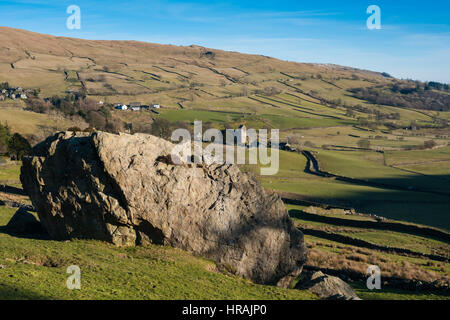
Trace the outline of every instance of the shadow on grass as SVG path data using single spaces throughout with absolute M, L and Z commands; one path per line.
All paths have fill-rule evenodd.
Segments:
M 3 192 L 16 195 L 27 195 L 23 189 L 7 185 L 0 184 L 0 191 Z
M 423 226 L 419 226 L 408 224 L 378 221 L 355 220 L 351 219 L 339 218 L 331 217 L 318 214 L 311 214 L 301 210 L 291 209 L 289 212 L 290 217 L 308 221 L 323 223 L 338 226 L 380 230 L 392 231 L 402 233 L 430 238 L 436 240 L 450 243 L 450 233 L 445 232 L 440 230 Z
M 435 299 L 444 300 L 448 300 L 450 296 L 448 292 L 442 292 L 430 290 L 421 291 L 409 290 L 394 288 L 387 287 L 382 285 L 381 289 L 377 290 L 371 290 L 367 289 L 365 281 L 356 281 L 349 283 L 352 287 L 362 299 L 367 300 L 437 300 Z
M 296 192 L 293 188 L 288 191 L 294 197 L 288 196 L 288 200 L 302 201 L 302 205 L 326 205 L 344 208 L 354 208 L 359 212 L 376 214 L 384 217 L 412 222 L 450 230 L 450 215 L 448 209 L 450 205 L 450 174 L 426 174 L 410 171 L 405 176 L 405 170 L 398 170 L 398 175 L 386 177 L 356 178 L 346 177 L 323 171 L 314 154 L 304 150 L 303 155 L 307 160 L 306 166 L 301 169 L 312 177 L 318 177 L 322 182 L 329 182 L 330 191 L 329 195 L 312 196 L 304 192 L 296 197 Z M 345 194 L 345 196 L 337 195 L 335 192 Z M 443 164 L 433 164 L 438 167 Z
M 292 184 L 288 190 L 278 192 L 286 204 L 306 206 L 317 206 L 329 208 L 355 209 L 359 213 L 373 214 L 391 219 L 406 221 L 434 227 L 450 231 L 450 195 L 424 191 L 426 182 L 429 187 L 432 183 L 434 189 L 449 190 L 450 184 L 442 179 L 450 176 L 444 175 L 426 176 L 418 175 L 409 177 L 381 178 L 373 178 L 369 181 L 380 182 L 379 186 L 369 186 L 347 181 L 341 181 L 328 177 L 319 177 L 322 188 L 326 188 L 330 192 L 315 191 L 315 195 L 303 187 L 301 191 L 296 191 L 296 185 L 305 182 L 305 177 Z M 381 187 L 381 182 L 385 184 L 403 186 L 396 190 Z M 316 180 L 306 181 L 313 186 Z M 420 185 L 424 186 L 420 190 L 415 187 Z
M 42 295 L 36 292 L 32 291 L 28 289 L 12 287 L 12 286 L 5 284 L 4 284 L 0 282 L 0 300 L 49 300 L 50 298 Z

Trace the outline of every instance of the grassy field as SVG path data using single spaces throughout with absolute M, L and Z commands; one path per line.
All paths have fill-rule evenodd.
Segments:
M 364 285 L 360 284 L 353 284 L 354 288 L 359 297 L 360 297 L 364 300 L 447 300 L 450 298 L 431 293 L 413 293 L 410 291 L 391 289 L 385 289 L 381 291 L 373 291 L 368 289 Z
M 192 123 L 196 120 L 207 122 L 213 122 L 218 124 L 233 123 L 238 121 L 242 119 L 245 115 L 238 113 L 216 112 L 213 111 L 195 110 L 163 110 L 160 116 L 170 121 L 187 121 Z
M 355 97 L 349 90 L 353 88 L 374 87 L 387 88 L 393 84 L 406 85 L 407 81 L 384 77 L 379 73 L 331 65 L 294 63 L 256 55 L 249 55 L 194 46 L 187 47 L 123 41 L 93 41 L 47 36 L 9 28 L 0 28 L 0 40 L 9 47 L 0 58 L 0 76 L 12 86 L 40 90 L 40 98 L 82 90 L 89 98 L 103 102 L 113 115 L 135 128 L 148 128 L 158 118 L 190 124 L 199 119 L 219 129 L 245 125 L 249 128 L 279 129 L 281 142 L 289 142 L 298 149 L 311 151 L 323 171 L 346 178 L 324 177 L 306 172 L 307 159 L 302 153 L 281 151 L 279 171 L 275 176 L 259 176 L 259 166 L 241 166 L 256 175 L 266 189 L 291 193 L 310 203 L 352 208 L 361 213 L 378 215 L 404 223 L 415 223 L 450 230 L 450 157 L 448 126 L 438 127 L 436 122 L 450 120 L 450 113 L 373 104 Z M 18 238 L 0 232 L 0 298 L 129 299 L 314 299 L 308 292 L 260 286 L 217 271 L 214 263 L 175 249 L 157 246 L 133 248 L 117 248 L 102 242 L 78 240 L 63 242 Z M 304 238 L 311 250 L 309 265 L 341 270 L 347 268 L 361 272 L 370 264 L 380 264 L 385 275 L 427 280 L 449 277 L 449 263 L 362 248 L 308 235 Z M 302 227 L 320 230 L 365 241 L 376 245 L 403 248 L 426 254 L 449 255 L 448 243 L 417 235 L 385 230 L 340 226 L 301 218 L 308 206 L 290 206 L 295 223 Z M 8 99 L 0 103 L 0 123 L 8 125 L 12 133 L 20 133 L 35 143 L 54 133 L 72 126 L 87 127 L 87 122 L 78 116 L 63 116 L 54 109 L 48 115 L 27 111 L 25 101 Z M 378 292 L 367 291 L 362 282 L 351 283 L 363 299 L 434 299 L 447 298 L 433 293 L 413 292 L 393 288 Z M 71 264 L 79 264 L 83 273 L 83 291 L 70 291 L 65 288 L 65 268 Z M 19 188 L 19 163 L 0 164 L 0 183 Z M 162 105 L 158 113 L 113 110 L 113 104 L 135 102 Z M 330 211 L 321 214 L 335 218 L 374 221 L 370 216 L 337 214 Z M 14 212 L 12 208 L 0 207 L 0 227 L 5 225 Z M 30 203 L 26 197 L 0 192 L 0 199 Z M 424 143 L 431 140 L 436 144 L 435 148 L 423 150 Z M 376 114 L 389 115 L 396 114 L 395 118 L 376 119 Z M 364 150 L 360 147 L 362 139 L 371 142 Z M 412 130 L 413 122 L 423 127 Z
M 306 165 L 306 159 L 303 155 L 294 152 L 280 151 L 280 162 L 278 174 L 271 176 L 258 176 L 265 188 L 298 194 L 311 201 L 357 208 L 360 212 L 375 214 L 394 219 L 414 222 L 450 230 L 450 216 L 448 212 L 450 201 L 448 196 L 423 192 L 408 190 L 409 186 L 418 186 L 434 191 L 446 191 L 445 187 L 438 187 L 441 180 L 435 176 L 425 176 L 403 171 L 383 165 L 383 155 L 373 152 L 347 152 L 320 150 L 317 156 L 324 170 L 345 176 L 366 180 L 377 183 L 383 183 L 406 188 L 405 190 L 395 190 L 387 188 L 356 184 L 329 178 L 318 177 L 304 172 Z M 259 166 L 244 166 L 243 169 L 259 175 Z
M 214 263 L 174 248 L 159 246 L 120 248 L 99 241 L 77 240 L 63 242 L 55 241 L 19 238 L 0 232 L 0 294 L 0 299 L 159 299 L 294 299 L 298 300 L 316 299 L 314 295 L 306 291 L 290 289 L 282 289 L 271 286 L 258 285 L 236 277 L 218 272 Z M 82 290 L 68 290 L 65 282 L 69 276 L 65 271 L 69 265 L 77 265 L 81 268 Z M 5 226 L 14 213 L 15 209 L 0 207 L 0 227 Z
M 406 166 L 418 164 L 427 164 L 431 167 L 437 167 L 432 164 L 442 162 L 445 167 L 445 162 L 450 161 L 450 147 L 445 147 L 433 150 L 423 150 L 401 151 L 397 151 L 387 152 L 387 164 L 394 166 Z
M 0 181 L 15 181 L 20 182 L 19 179 L 21 162 L 17 161 L 10 161 L 6 158 L 2 158 L 5 162 L 4 164 L 0 164 Z
M 292 205 L 286 206 L 292 211 L 294 219 L 297 223 L 318 229 L 323 230 L 331 231 L 337 234 L 348 236 L 356 239 L 360 239 L 377 245 L 401 248 L 405 248 L 415 252 L 418 252 L 428 254 L 436 254 L 449 257 L 450 253 L 450 247 L 448 243 L 430 238 L 413 234 L 392 231 L 390 230 L 382 230 L 345 226 L 345 222 L 349 219 L 354 220 L 352 216 L 347 215 L 343 221 L 341 222 L 343 226 L 330 226 L 330 224 L 323 222 L 310 221 L 306 218 L 302 219 L 302 213 L 299 212 L 298 206 Z M 444 269 L 447 274 L 450 274 L 450 264 L 444 264 Z M 327 216 L 335 218 L 334 214 Z
M 363 179 L 370 181 L 400 186 L 408 188 L 410 187 L 438 191 L 447 191 L 450 195 L 450 188 L 441 182 L 442 176 L 430 170 L 427 175 L 423 175 L 412 172 L 397 169 L 396 167 L 389 166 L 384 163 L 393 161 L 393 157 L 388 153 L 386 160 L 383 154 L 374 152 L 342 151 L 335 151 L 321 150 L 317 155 L 323 170 L 336 174 L 352 178 Z M 439 148 L 439 155 L 445 154 L 450 162 L 449 148 Z M 414 159 L 419 162 L 421 161 L 413 151 L 408 151 L 408 159 Z M 447 167 L 447 174 L 450 174 L 450 169 Z M 438 151 L 429 151 L 437 153 Z
M 22 104 L 12 104 L 9 102 L 0 102 L 0 123 L 4 124 L 8 124 L 12 132 L 18 132 L 25 135 L 39 134 L 44 132 L 52 132 L 60 130 L 65 130 L 72 125 L 73 122 L 58 115 L 52 115 L 40 114 L 33 112 L 24 110 Z M 51 131 L 47 130 L 51 128 Z
M 63 242 L 25 238 L 10 235 L 4 232 L 4 227 L 17 209 L 0 206 L 0 263 L 1 267 L 0 298 L 8 299 L 168 299 L 316 299 L 306 291 L 280 289 L 269 286 L 261 286 L 218 271 L 214 263 L 174 248 L 156 246 L 129 248 L 118 248 L 104 242 L 85 240 L 76 240 Z M 306 242 L 311 251 L 309 264 L 313 266 L 325 266 L 322 259 L 328 261 L 326 266 L 338 269 L 340 265 L 361 272 L 368 264 L 381 264 L 385 275 L 405 276 L 427 280 L 448 276 L 450 269 L 449 263 L 430 263 L 426 258 L 412 258 L 355 247 L 311 236 L 305 236 Z M 404 248 L 419 252 L 447 255 L 449 251 L 448 244 L 428 238 L 396 232 L 337 226 L 308 220 L 301 217 L 301 212 L 308 209 L 303 206 L 287 205 L 292 217 L 297 225 L 331 232 L 376 244 Z M 362 282 L 350 282 L 362 299 L 446 299 L 446 296 L 387 288 L 379 292 L 365 290 Z M 304 158 L 295 153 L 281 152 L 282 165 L 278 177 L 292 180 L 294 176 L 305 181 L 321 178 L 307 176 L 298 166 L 299 162 L 305 164 Z M 68 266 L 74 264 L 80 266 L 82 271 L 82 290 L 69 290 L 64 286 L 68 275 L 65 271 Z M 19 163 L 8 163 L 1 168 L 1 181 L 18 181 Z M 320 187 L 320 181 L 310 181 L 305 190 L 310 195 L 329 195 L 330 191 Z M 371 221 L 367 216 L 352 216 L 323 213 L 328 216 L 361 221 Z M 317 189 L 311 190 L 314 185 Z
M 305 240 L 310 250 L 307 266 L 322 268 L 324 267 L 340 271 L 344 274 L 349 271 L 364 274 L 367 266 L 375 264 L 381 268 L 382 277 L 398 277 L 406 279 L 425 281 L 448 281 L 450 276 L 450 263 L 446 262 L 433 261 L 423 257 L 413 257 L 396 253 L 374 250 L 361 246 L 352 245 L 314 236 L 306 235 Z M 449 251 L 449 243 L 422 236 L 418 236 L 414 234 L 395 232 L 388 230 L 375 230 L 362 227 L 357 228 L 346 226 L 344 222 L 338 225 L 314 221 L 303 212 L 311 212 L 310 208 L 302 206 L 288 205 L 288 209 L 295 224 L 304 229 L 323 230 L 332 234 L 343 235 L 378 245 L 409 249 L 415 252 L 440 254 L 448 257 Z M 450 299 L 447 295 L 438 294 L 429 292 L 416 292 L 387 286 L 378 291 L 372 291 L 367 289 L 364 281 L 360 280 L 348 281 L 355 289 L 360 297 L 364 299 L 392 299 L 396 300 Z M 340 217 L 340 215 L 326 209 L 317 209 L 313 216 Z M 360 221 L 367 221 L 371 219 L 366 216 L 356 216 L 348 214 L 339 218 L 343 221 L 353 220 Z

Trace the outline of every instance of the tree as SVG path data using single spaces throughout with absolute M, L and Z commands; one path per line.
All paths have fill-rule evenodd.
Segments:
M 33 95 L 36 99 L 38 97 L 40 92 L 41 92 L 41 89 L 39 88 L 37 89 L 33 89 Z
M 303 140 L 302 141 L 302 136 L 297 134 L 293 134 L 295 135 L 289 135 L 287 139 L 287 141 L 290 145 L 294 145 L 299 146 L 302 144 Z
M 171 126 L 170 121 L 167 120 L 163 118 L 158 118 L 154 120 L 154 121 L 151 128 L 151 133 L 152 135 L 166 139 L 170 138 L 171 134 Z
M 0 141 L 0 154 L 4 154 L 7 153 L 7 144 L 3 143 L 5 142 Z
M 8 141 L 10 140 L 11 136 L 9 128 L 7 124 L 5 125 L 0 124 L 0 154 L 4 154 L 7 152 L 8 146 Z
M 425 149 L 431 149 L 436 146 L 436 142 L 433 140 L 427 140 L 429 141 L 425 141 L 423 146 L 424 146 Z
M 87 119 L 86 119 L 90 126 L 99 130 L 104 130 L 105 127 L 107 122 L 106 121 L 105 117 L 101 112 L 95 111 L 89 111 L 87 115 Z
M 30 144 L 24 137 L 17 133 L 15 133 L 8 142 L 8 152 L 14 159 L 19 160 L 24 156 L 29 154 L 31 150 L 31 146 Z
M 281 93 L 281 90 L 274 86 L 268 86 L 263 89 L 263 94 L 269 96 L 277 95 L 277 94 Z
M 107 122 L 105 128 L 105 130 L 112 133 L 116 133 L 123 132 L 125 129 L 125 123 L 120 119 L 115 117 L 111 117 Z

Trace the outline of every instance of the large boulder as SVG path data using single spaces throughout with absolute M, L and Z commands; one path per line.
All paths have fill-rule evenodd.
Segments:
M 77 133 L 67 132 L 58 134 L 33 147 L 32 156 L 24 158 L 21 170 L 21 181 L 24 189 L 30 197 L 43 225 L 53 239 L 88 238 L 108 241 L 117 245 L 162 244 L 180 248 L 214 260 L 236 274 L 259 283 L 271 284 L 286 287 L 300 274 L 306 255 L 302 233 L 294 227 L 279 196 L 263 189 L 261 184 L 231 164 L 193 165 L 187 164 L 175 165 L 170 156 L 174 144 L 150 135 L 141 134 Z

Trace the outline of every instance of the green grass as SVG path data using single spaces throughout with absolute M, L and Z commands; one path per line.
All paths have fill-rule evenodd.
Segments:
M 11 180 L 19 180 L 20 172 L 21 162 L 10 162 L 9 160 L 5 160 L 8 162 L 5 164 L 0 164 L 0 181 Z
M 403 139 L 391 133 L 382 133 L 378 130 L 368 132 L 354 128 L 356 117 L 368 118 L 369 114 L 355 112 L 355 119 L 347 117 L 345 107 L 334 108 L 321 105 L 319 100 L 297 92 L 295 87 L 307 93 L 313 90 L 324 99 L 339 99 L 348 104 L 357 104 L 386 113 L 400 112 L 397 124 L 408 125 L 411 120 L 431 124 L 430 112 L 410 110 L 388 106 L 377 106 L 353 97 L 345 89 L 389 84 L 391 80 L 364 71 L 293 63 L 235 53 L 219 52 L 214 63 L 215 72 L 185 57 L 199 57 L 199 48 L 160 46 L 131 42 L 88 42 L 70 39 L 57 39 L 19 32 L 13 37 L 28 45 L 34 59 L 24 58 L 22 46 L 10 45 L 11 54 L 19 57 L 14 70 L 10 68 L 11 56 L 5 56 L 0 65 L 1 72 L 11 84 L 28 88 L 41 88 L 43 98 L 79 87 L 78 73 L 82 79 L 103 76 L 103 81 L 85 81 L 90 97 L 108 103 L 139 101 L 145 104 L 158 103 L 164 106 L 159 117 L 174 121 L 192 122 L 196 120 L 213 123 L 220 128 L 245 123 L 248 128 L 273 128 L 281 130 L 282 140 L 291 134 L 302 135 L 303 142 L 310 141 L 316 145 L 339 145 L 355 147 L 359 139 L 382 134 L 387 139 L 370 139 L 372 148 L 386 150 L 385 156 L 374 152 L 344 152 L 319 150 L 318 158 L 325 170 L 344 176 L 407 187 L 417 187 L 449 192 L 450 170 L 450 147 L 433 150 L 407 151 L 391 151 L 409 146 L 417 146 L 434 137 L 433 131 L 397 132 Z M 255 285 L 237 278 L 209 271 L 215 265 L 211 262 L 172 248 L 154 246 L 146 248 L 116 248 L 103 242 L 78 240 L 67 242 L 58 242 L 16 238 L 0 233 L 0 263 L 7 269 L 0 269 L 0 297 L 81 298 L 146 298 L 219 298 L 301 299 L 310 297 L 308 293 Z M 431 194 L 371 187 L 314 176 L 303 172 L 306 162 L 304 157 L 296 153 L 280 152 L 280 170 L 277 175 L 258 177 L 266 188 L 295 193 L 316 201 L 345 204 L 362 212 L 450 229 L 449 198 Z M 24 101 L 9 101 L 0 102 L 0 122 L 7 122 L 14 133 L 39 136 L 48 135 L 48 128 L 59 130 L 72 126 L 72 122 L 59 116 L 39 114 L 24 110 Z M 404 247 L 428 252 L 441 245 L 428 239 L 387 232 L 366 230 L 360 233 L 348 228 L 344 233 L 375 243 Z M 65 268 L 68 263 L 78 263 L 83 269 L 83 291 L 68 291 L 64 286 Z M 115 112 L 127 123 L 150 123 L 157 115 L 147 112 Z M 382 293 L 361 291 L 361 297 L 413 298 L 424 296 L 394 291 Z M 0 165 L 0 181 L 18 180 L 19 164 Z M 256 96 L 256 92 L 272 86 L 283 92 L 273 96 Z M 0 225 L 4 225 L 13 213 L 12 209 L 0 208 Z M 104 96 L 103 83 L 111 84 L 115 90 Z M 241 78 L 235 83 L 227 79 L 220 72 Z M 76 56 L 68 58 L 64 49 L 68 45 Z M 441 112 L 440 117 L 450 119 L 450 112 Z M 248 170 L 259 173 L 258 167 L 244 166 Z M 279 71 L 299 77 L 306 80 L 290 78 Z M 440 146 L 448 142 L 443 139 L 434 139 Z M 321 76 L 325 80 L 310 78 L 312 74 Z M 241 95 L 244 86 L 249 96 Z M 289 79 L 285 85 L 277 81 Z M 410 260 L 396 256 L 391 259 Z M 324 224 L 301 221 L 319 226 Z M 180 111 L 179 102 L 186 108 Z M 244 72 L 231 68 L 240 67 Z
M 61 116 L 36 113 L 22 109 L 23 107 L 14 102 L 4 101 L 0 103 L 0 123 L 4 124 L 7 123 L 13 133 L 17 132 L 23 135 L 30 134 L 37 134 L 43 131 L 42 127 L 49 127 L 54 128 L 57 130 L 64 130 L 71 126 L 72 122 L 69 120 Z
M 332 204 L 343 205 L 356 208 L 359 212 L 374 214 L 393 219 L 413 222 L 445 229 L 450 229 L 450 217 L 447 213 L 449 204 L 448 197 L 444 196 L 420 192 L 396 190 L 359 185 L 328 178 L 319 177 L 303 172 L 307 161 L 302 154 L 280 151 L 280 162 L 278 174 L 271 176 L 258 176 L 264 188 L 299 194 L 311 200 Z M 320 150 L 319 155 L 330 155 L 330 164 L 343 169 L 342 173 L 350 173 L 354 177 L 358 172 L 366 177 L 372 177 L 373 181 L 387 182 L 404 186 L 414 185 L 414 181 L 426 182 L 430 188 L 437 188 L 438 182 L 430 177 L 424 177 L 402 172 L 394 168 L 384 167 L 377 163 L 377 159 L 370 159 L 375 153 L 362 153 L 370 157 L 366 159 L 351 158 L 351 152 L 327 152 Z M 393 176 L 389 179 L 385 177 L 376 178 L 378 174 L 392 173 L 392 171 L 399 171 L 399 177 Z M 258 166 L 244 166 L 244 170 L 250 171 L 258 175 L 259 171 Z M 349 157 L 353 162 L 348 163 L 343 161 Z M 376 170 L 372 176 L 371 170 Z
M 264 187 L 271 189 L 287 192 L 296 193 L 305 196 L 310 200 L 320 202 L 338 205 L 343 205 L 356 208 L 360 212 L 380 215 L 392 219 L 408 221 L 433 226 L 445 229 L 450 229 L 450 218 L 447 214 L 449 205 L 447 199 L 439 196 L 403 191 L 387 190 L 376 188 L 355 185 L 330 179 L 311 178 L 295 179 L 276 179 L 268 177 L 261 178 Z
M 449 295 L 421 291 L 421 292 L 384 287 L 383 282 L 383 277 L 407 277 L 415 279 L 421 274 L 426 277 L 432 276 L 442 279 L 448 279 L 449 269 L 449 265 L 445 263 L 445 268 L 441 267 L 444 263 L 434 263 L 429 266 L 429 259 L 411 257 L 398 255 L 391 253 L 386 253 L 358 247 L 307 235 L 304 239 L 315 255 L 320 251 L 324 258 L 319 262 L 306 262 L 322 268 L 324 264 L 336 270 L 352 270 L 364 274 L 368 266 L 374 264 L 379 265 L 381 269 L 382 286 L 381 290 L 372 290 L 367 289 L 365 281 L 350 281 L 349 283 L 355 290 L 361 299 L 394 300 L 425 300 L 450 299 Z M 362 260 L 354 259 L 359 256 Z
M 233 122 L 242 118 L 244 115 L 237 113 L 215 112 L 211 111 L 195 110 L 165 110 L 161 112 L 161 117 L 162 117 L 170 121 L 187 121 L 192 122 L 196 120 L 200 120 L 206 122 L 213 122 L 220 123 Z
M 292 218 L 295 222 L 304 225 L 317 228 L 326 228 L 328 231 L 357 239 L 360 239 L 377 245 L 408 249 L 416 252 L 428 254 L 438 254 L 442 256 L 448 256 L 450 251 L 450 246 L 444 242 L 416 235 L 386 230 L 372 229 L 343 226 L 336 226 L 321 222 L 311 221 L 301 218 L 301 212 L 299 216 L 297 211 L 297 214 Z M 295 208 L 290 210 L 298 210 L 295 205 L 288 208 Z M 335 215 L 328 215 L 333 217 Z M 346 217 L 345 219 L 350 219 Z
M 422 150 L 400 151 L 390 151 L 386 153 L 387 161 L 388 165 L 402 166 L 426 162 L 432 165 L 432 167 L 437 167 L 431 164 L 434 162 L 441 161 L 450 161 L 450 147 L 445 147 L 432 150 Z M 450 168 L 450 167 L 444 163 L 445 168 Z
M 351 122 L 342 120 L 332 119 L 315 118 L 300 116 L 292 116 L 285 112 L 281 111 L 280 114 L 270 114 L 246 115 L 242 113 L 232 112 L 220 112 L 201 110 L 165 110 L 161 111 L 161 117 L 171 121 L 185 121 L 192 122 L 196 120 L 200 120 L 204 122 L 213 122 L 220 126 L 224 124 L 235 125 L 241 122 L 246 123 L 247 127 L 252 128 L 270 127 L 270 128 L 282 130 L 297 128 L 303 128 L 322 127 L 335 126 L 348 124 Z
M 404 169 L 419 175 L 424 175 L 433 176 L 439 179 L 440 181 L 436 183 L 437 185 L 436 187 L 448 189 L 448 182 L 450 182 L 450 175 L 449 171 L 450 161 L 446 163 L 444 162 L 440 164 L 438 163 L 435 165 L 429 163 L 427 164 L 416 165 L 398 166 L 395 167 L 399 168 Z
M 260 285 L 229 275 L 216 272 L 214 263 L 178 249 L 162 246 L 119 248 L 107 243 L 90 240 L 76 240 L 63 242 L 20 238 L 0 233 L 0 264 L 5 267 L 0 269 L 0 299 L 300 299 L 315 299 L 314 295 L 306 291 L 291 289 L 281 289 L 276 287 Z M 66 285 L 67 276 L 66 270 L 69 265 L 78 265 L 81 269 L 81 290 L 67 290 Z M 0 226 L 6 225 L 15 210 L 10 208 L 0 207 Z
M 384 165 L 384 159 L 383 154 L 374 152 L 344 151 L 334 151 L 322 150 L 316 155 L 323 170 L 328 172 L 347 177 L 366 180 L 378 183 L 382 183 L 407 188 L 411 187 L 442 192 L 443 191 L 450 193 L 450 185 L 441 183 L 441 176 L 437 175 L 423 175 L 405 171 L 399 169 Z M 420 158 L 416 160 L 414 157 L 415 153 L 410 152 L 409 161 L 421 161 Z M 446 168 L 446 173 L 450 175 L 450 166 Z M 388 154 L 387 159 L 391 160 Z M 441 172 L 445 169 L 441 167 Z
M 350 284 L 355 290 L 357 294 L 361 299 L 366 300 L 449 300 L 450 297 L 446 296 L 442 296 L 431 293 L 424 292 L 418 293 L 409 291 L 399 290 L 388 288 L 383 288 L 383 285 L 380 290 L 368 290 L 364 283 L 359 283 L 355 282 Z
M 435 253 L 436 248 L 440 248 L 440 254 L 448 254 L 450 251 L 450 246 L 438 241 L 418 236 L 395 232 L 390 231 L 368 230 L 361 231 L 354 228 L 345 228 L 351 231 L 346 230 L 345 232 L 337 232 L 340 234 L 345 235 L 380 245 L 409 249 L 416 252 L 420 252 L 428 254 Z
M 262 114 L 257 117 L 267 120 L 270 124 L 272 128 L 283 130 L 287 129 L 300 128 L 325 127 L 344 125 L 347 125 L 351 123 L 351 121 L 340 120 L 336 119 L 318 118 L 314 118 L 303 116 L 304 115 L 295 117 L 291 115 L 292 116 L 273 114 Z

